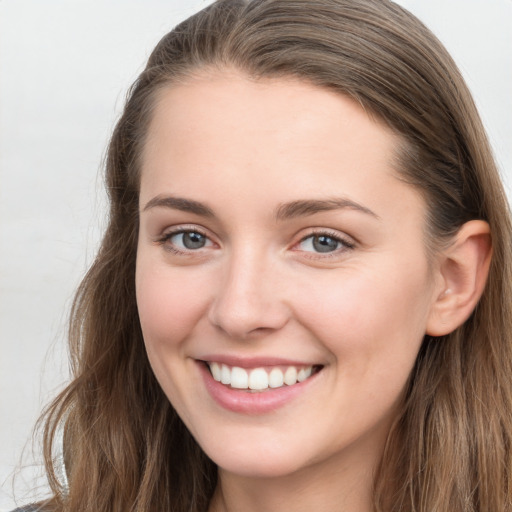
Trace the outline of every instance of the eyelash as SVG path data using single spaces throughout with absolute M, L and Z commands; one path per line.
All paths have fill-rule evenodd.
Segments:
M 181 234 L 192 233 L 198 234 L 202 236 L 206 239 L 211 242 L 211 240 L 206 233 L 197 227 L 180 227 L 173 230 L 169 232 L 164 233 L 161 237 L 156 240 L 156 243 L 164 247 L 165 250 L 170 252 L 174 254 L 187 256 L 191 255 L 196 251 L 192 249 L 184 250 L 178 249 L 174 244 L 168 243 L 171 239 L 173 237 Z
M 308 256 L 305 256 L 312 259 L 336 257 L 343 253 L 354 249 L 356 245 L 355 242 L 348 238 L 341 235 L 338 232 L 322 229 L 312 231 L 307 235 L 301 238 L 301 239 L 296 246 L 298 246 L 310 238 L 324 237 L 332 239 L 340 245 L 335 250 L 323 253 L 312 251 L 302 251 Z
M 356 245 L 351 239 L 342 236 L 337 232 L 323 229 L 314 230 L 302 238 L 294 246 L 295 248 L 310 238 L 321 237 L 329 238 L 341 245 L 334 250 L 323 253 L 314 251 L 302 251 L 306 256 L 305 257 L 312 259 L 321 259 L 339 256 L 339 254 L 354 249 Z M 201 247 L 196 250 L 192 249 L 184 250 L 179 249 L 174 245 L 168 242 L 175 236 L 188 233 L 195 233 L 200 235 L 212 243 L 210 237 L 202 230 L 195 226 L 193 227 L 180 227 L 164 234 L 156 240 L 157 244 L 164 246 L 164 249 L 175 254 L 189 256 L 203 248 Z M 298 252 L 300 250 L 294 249 Z

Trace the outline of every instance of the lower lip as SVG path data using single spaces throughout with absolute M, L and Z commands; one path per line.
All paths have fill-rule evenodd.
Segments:
M 285 385 L 279 388 L 268 388 L 267 390 L 258 392 L 252 392 L 245 390 L 236 390 L 214 380 L 206 364 L 198 361 L 198 365 L 206 387 L 210 395 L 218 405 L 230 411 L 247 414 L 264 414 L 277 410 L 304 393 L 315 380 L 319 373 L 316 373 L 304 381 L 290 386 Z

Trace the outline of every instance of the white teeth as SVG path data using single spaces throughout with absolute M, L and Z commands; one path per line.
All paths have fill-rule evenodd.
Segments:
M 278 388 L 284 385 L 284 378 L 283 373 L 279 368 L 273 368 L 269 375 L 269 387 L 274 388 Z
M 213 378 L 217 381 L 221 381 L 221 369 L 219 365 L 219 364 L 214 362 L 210 364 L 210 368 Z
M 227 385 L 231 384 L 231 372 L 229 367 L 223 364 L 221 367 L 221 377 L 220 382 L 223 384 Z
M 249 378 L 249 389 L 256 390 L 263 390 L 268 388 L 269 384 L 269 377 L 266 371 L 262 368 L 258 368 L 251 371 Z
M 297 370 L 295 367 L 291 366 L 292 367 L 288 367 L 284 375 L 284 383 L 288 385 L 292 385 L 296 383 L 297 381 Z
M 293 366 L 288 366 L 285 371 L 278 367 L 273 367 L 269 374 L 264 368 L 257 368 L 250 370 L 238 367 L 230 367 L 225 364 L 221 364 L 211 361 L 208 365 L 214 380 L 223 384 L 228 385 L 235 389 L 248 389 L 256 391 L 261 391 L 270 388 L 278 388 L 285 385 L 291 386 L 298 382 L 302 382 L 312 375 L 313 371 L 313 366 L 303 367 L 298 370 Z
M 302 382 L 312 375 L 312 367 L 307 367 L 309 368 L 302 368 L 298 373 L 297 378 L 298 382 Z
M 233 367 L 231 371 L 231 387 L 238 389 L 248 389 L 248 383 L 249 379 L 247 371 L 242 368 L 237 367 Z

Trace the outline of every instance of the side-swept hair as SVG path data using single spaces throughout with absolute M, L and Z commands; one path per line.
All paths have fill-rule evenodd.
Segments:
M 54 496 L 47 504 L 49 510 L 80 512 L 162 512 L 205 512 L 216 484 L 216 469 L 191 436 L 158 385 L 146 357 L 136 306 L 134 277 L 138 226 L 138 200 L 140 157 L 157 92 L 205 68 L 235 68 L 254 78 L 294 77 L 350 97 L 401 136 L 396 165 L 402 178 L 423 193 L 428 206 L 427 246 L 433 252 L 450 240 L 464 222 L 477 218 L 489 222 L 494 250 L 487 286 L 475 311 L 462 327 L 442 338 L 425 338 L 407 386 L 403 406 L 389 436 L 382 461 L 375 475 L 375 510 L 385 512 L 511 512 L 512 430 L 512 294 L 511 225 L 507 202 L 484 129 L 466 85 L 449 54 L 427 28 L 410 13 L 387 0 L 219 0 L 182 23 L 160 41 L 128 95 L 125 109 L 112 135 L 106 163 L 106 183 L 110 201 L 109 223 L 99 253 L 76 294 L 69 334 L 74 379 L 46 411 L 44 435 L 47 470 Z M 69 488 L 64 490 L 57 479 L 52 460 L 55 435 L 62 424 Z

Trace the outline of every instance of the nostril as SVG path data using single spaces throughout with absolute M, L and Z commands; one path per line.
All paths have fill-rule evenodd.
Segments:
M 224 332 L 231 338 L 245 341 L 267 335 L 285 326 L 288 321 L 286 314 L 281 314 L 276 312 L 268 314 L 255 312 L 241 312 L 232 311 L 228 313 L 219 313 L 218 311 L 210 316 L 210 321 L 216 329 Z

